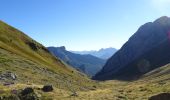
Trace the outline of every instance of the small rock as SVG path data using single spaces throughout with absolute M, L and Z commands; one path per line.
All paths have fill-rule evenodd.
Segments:
M 11 73 L 11 78 L 14 80 L 18 79 L 17 78 L 16 74 Z
M 18 90 L 14 90 L 16 89 L 12 90 L 11 91 L 12 94 L 17 94 L 18 92 Z
M 41 89 L 45 92 L 49 92 L 53 91 L 53 86 L 51 85 L 46 85 Z
M 72 96 L 77 97 L 79 95 L 75 92 L 72 92 L 74 93 L 69 96 Z
M 37 97 L 40 98 L 42 97 L 41 94 L 37 94 Z
M 170 100 L 170 93 L 163 93 L 156 95 L 149 98 L 149 100 Z

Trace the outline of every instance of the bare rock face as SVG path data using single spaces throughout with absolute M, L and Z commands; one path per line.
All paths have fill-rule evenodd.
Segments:
M 140 75 L 145 73 L 157 67 L 159 67 L 168 63 L 169 61 L 170 63 L 170 57 L 165 56 L 170 54 L 170 52 L 168 52 L 170 49 L 170 18 L 168 17 L 164 16 L 152 22 L 147 23 L 141 26 L 135 34 L 124 44 L 120 50 L 109 59 L 102 70 L 98 73 L 93 78 L 97 80 L 106 80 L 116 78 L 120 78 L 120 75 L 124 80 L 124 78 L 137 77 Z M 165 60 L 164 62 L 160 62 L 163 60 Z M 161 50 L 164 49 L 166 50 Z M 157 57 L 160 56 L 162 57 Z
M 157 95 L 156 95 L 149 98 L 149 100 L 169 100 L 170 98 L 170 93 L 162 93 Z

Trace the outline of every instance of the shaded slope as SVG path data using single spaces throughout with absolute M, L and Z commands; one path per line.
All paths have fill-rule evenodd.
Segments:
M 168 40 L 166 40 L 164 41 L 157 46 L 151 50 L 142 55 L 138 58 L 137 58 L 129 64 L 124 68 L 120 70 L 116 74 L 112 74 L 112 78 L 114 78 L 126 80 L 133 79 L 137 79 L 142 75 L 145 73 L 146 73 L 154 69 L 162 66 L 169 63 L 170 61 L 170 52 L 169 54 L 170 48 L 170 41 Z
M 66 50 L 65 47 L 48 47 L 48 50 L 57 57 L 59 58 L 68 64 L 81 71 L 85 73 L 90 76 L 91 76 L 95 75 L 98 71 L 102 69 L 103 65 L 105 64 L 105 60 L 101 59 L 91 55 L 82 55 L 73 53 Z
M 155 68 L 159 67 L 168 63 L 169 62 L 170 62 L 169 52 L 168 51 L 170 50 L 169 45 L 169 39 L 170 23 L 170 18 L 164 16 L 156 20 L 157 21 L 147 23 L 140 27 L 136 33 L 126 42 L 123 46 L 114 56 L 110 58 L 104 67 L 94 78 L 95 79 L 103 80 L 107 79 L 120 78 L 120 75 L 122 79 L 135 78 L 136 78 L 142 74 L 143 74 Z
M 50 52 L 42 45 L 38 43 L 26 35 L 22 32 L 8 25 L 1 21 L 0 22 L 0 56 L 2 61 L 0 61 L 1 69 L 1 73 L 6 71 L 10 71 L 16 73 L 17 73 L 18 78 L 17 82 L 21 82 L 26 83 L 29 81 L 35 84 L 41 83 L 42 84 L 48 84 L 46 83 L 52 84 L 57 87 L 60 88 L 79 88 L 85 86 L 84 82 L 91 83 L 84 75 L 78 72 L 73 69 L 68 67 L 64 64 L 58 59 L 50 54 Z M 6 63 L 5 59 L 6 60 L 8 61 Z

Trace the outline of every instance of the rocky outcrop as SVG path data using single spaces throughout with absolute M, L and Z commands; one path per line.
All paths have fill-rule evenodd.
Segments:
M 167 55 L 170 55 L 169 51 L 170 49 L 170 41 L 169 43 L 170 37 L 170 18 L 165 16 L 155 20 L 157 21 L 147 23 L 141 26 L 138 30 L 122 47 L 117 53 L 108 60 L 104 67 L 94 78 L 95 79 L 100 80 L 104 80 L 116 78 L 123 79 L 128 78 L 126 79 L 133 78 L 131 79 L 137 78 L 141 75 L 153 69 L 161 66 L 166 64 L 170 61 L 170 57 Z
M 16 80 L 17 79 L 17 75 L 16 74 L 9 71 L 5 72 L 4 71 L 1 75 L 0 73 L 0 80 L 7 80 L 11 79 L 12 80 Z

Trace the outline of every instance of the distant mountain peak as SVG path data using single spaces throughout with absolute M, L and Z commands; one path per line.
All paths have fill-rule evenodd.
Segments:
M 88 54 L 95 56 L 102 59 L 107 59 L 111 57 L 117 50 L 117 49 L 110 47 L 108 48 L 102 48 L 99 50 L 83 51 L 71 51 L 71 52 L 83 55 Z
M 66 50 L 66 47 L 64 46 L 60 46 L 62 47 L 57 47 L 63 50 Z
M 170 24 L 169 21 L 170 21 L 170 17 L 164 16 L 163 16 L 159 18 L 154 21 L 154 23 L 157 23 L 165 25 Z

